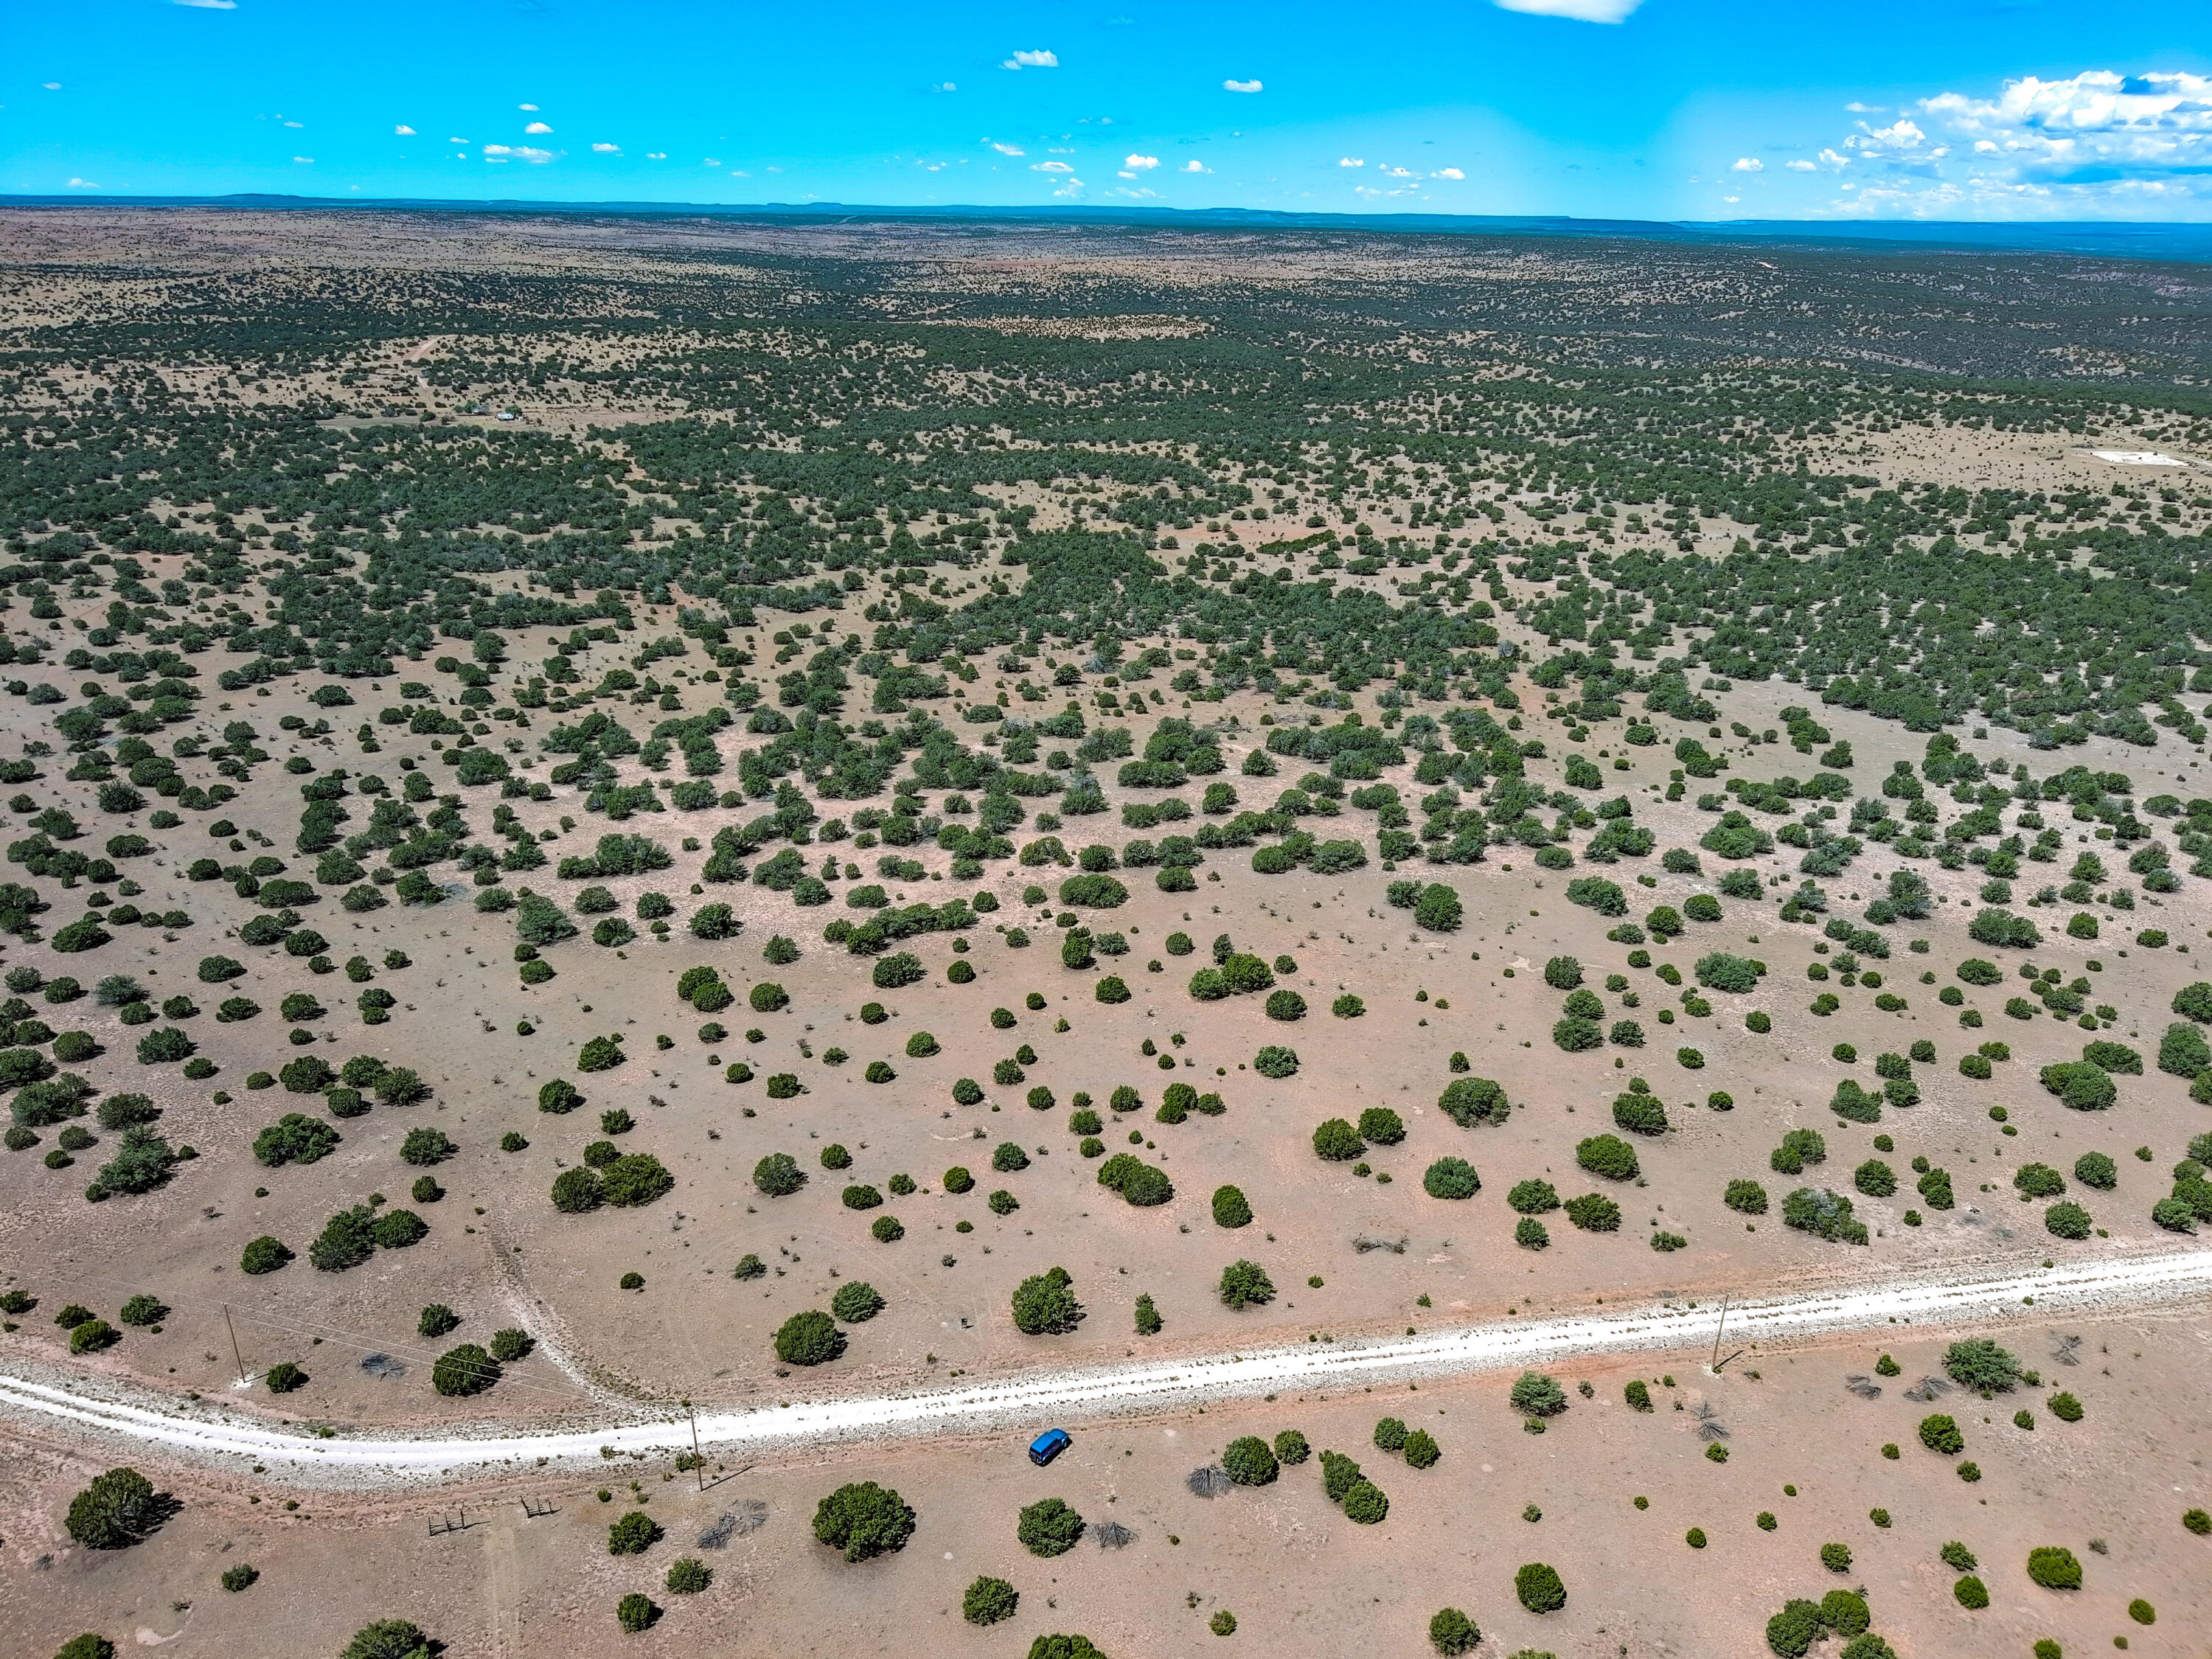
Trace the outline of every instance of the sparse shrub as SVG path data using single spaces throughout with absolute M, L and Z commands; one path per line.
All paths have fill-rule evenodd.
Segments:
M 1240 1310 L 1248 1306 L 1264 1304 L 1273 1298 L 1274 1288 L 1267 1274 L 1258 1264 L 1240 1259 L 1224 1268 L 1219 1285 L 1219 1296 L 1224 1305 Z

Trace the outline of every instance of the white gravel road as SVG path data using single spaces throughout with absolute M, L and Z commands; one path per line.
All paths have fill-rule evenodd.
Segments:
M 1438 1330 L 1402 1339 L 1340 1340 L 1083 1370 L 1037 1370 L 1015 1378 L 870 1397 L 832 1397 L 700 1413 L 696 1425 L 702 1448 L 727 1455 L 788 1446 L 1005 1429 L 1026 1437 L 1052 1424 L 1297 1390 L 1322 1393 L 1369 1383 L 1461 1376 L 1555 1364 L 1582 1354 L 1708 1352 L 1722 1309 L 1709 1295 L 1695 1308 L 1682 1301 Z M 416 1437 L 311 1437 L 236 1412 L 218 1400 L 179 1401 L 99 1380 L 0 1374 L 0 1412 L 51 1428 L 64 1424 L 109 1447 L 132 1443 L 232 1468 L 242 1459 L 295 1484 L 364 1488 L 477 1476 L 544 1462 L 599 1464 L 604 1447 L 619 1453 L 689 1450 L 691 1428 L 682 1416 L 601 1421 L 513 1434 L 490 1421 L 472 1431 Z M 1867 1328 L 1984 1328 L 2172 1306 L 2212 1296 L 2212 1249 L 2198 1248 L 2045 1267 L 2020 1261 L 1964 1266 L 1945 1273 L 1732 1303 L 1723 1348 L 1800 1341 Z M 798 1395 L 806 1386 L 796 1375 L 787 1382 Z

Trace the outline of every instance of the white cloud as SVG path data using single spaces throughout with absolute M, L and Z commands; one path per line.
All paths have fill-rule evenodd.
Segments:
M 1205 173 L 1209 171 L 1199 160 L 1192 159 L 1186 162 L 1182 171 L 1187 173 Z
M 174 4 L 196 9 L 228 10 L 236 9 L 236 0 L 173 0 Z
M 290 160 L 296 164 L 313 165 L 314 158 L 302 155 L 295 155 Z
M 396 136 L 416 136 L 416 130 L 410 126 L 404 124 L 395 125 L 393 131 Z
M 933 83 L 928 88 L 931 92 L 947 94 L 956 93 L 957 89 L 957 83 L 949 81 L 939 83 Z
M 1003 143 L 993 143 L 991 147 L 1000 154 L 1012 157 L 1021 157 L 1026 154 L 1021 147 Z
M 453 144 L 463 145 L 469 144 L 471 141 L 465 137 L 450 137 L 447 142 Z
M 1741 202 L 1741 198 L 1736 196 L 1729 196 L 1723 198 L 1724 203 L 1729 204 L 1734 204 Z
M 299 130 L 303 128 L 304 124 L 296 120 L 285 119 L 280 124 L 288 129 Z
M 100 187 L 96 182 L 84 179 L 78 177 L 71 177 L 68 181 L 67 188 L 76 189 L 97 189 Z
M 525 112 L 535 112 L 538 111 L 540 106 L 533 103 L 526 102 L 518 105 L 518 110 Z
M 1640 6 L 1641 0 L 1493 0 L 1499 8 L 1522 13 L 1601 24 L 1620 24 Z
M 1365 164 L 1364 159 L 1345 156 L 1340 158 L 1338 164 L 1340 167 L 1349 168 L 1363 167 Z
M 1731 164 L 1731 170 L 1738 173 L 1756 173 L 1765 171 L 1765 163 L 1756 157 L 1740 157 Z
M 1447 167 L 1434 173 L 1431 176 L 1440 179 L 1458 181 L 1465 179 L 1463 171 L 1456 167 Z
M 1784 163 L 1788 170 L 1801 172 L 1816 172 L 1817 168 L 1815 162 L 1802 159 L 1796 159 Z
M 1384 176 L 1402 179 L 1413 179 L 1419 176 L 1414 173 L 1401 167 L 1379 164 L 1379 171 Z
M 62 83 L 55 82 L 41 83 L 43 89 L 52 90 L 61 90 Z
M 1025 68 L 1055 68 L 1060 66 L 1060 61 L 1054 52 L 1049 50 L 1039 49 L 1036 50 L 1018 50 L 1000 66 L 1004 69 L 1017 70 Z
M 650 152 L 647 154 L 646 159 L 657 161 L 666 159 L 666 152 Z
M 550 125 L 540 121 L 533 121 L 526 125 L 525 129 L 526 133 L 531 135 L 542 135 L 552 133 L 553 130 Z
M 1237 94 L 1258 94 L 1263 90 L 1263 82 L 1256 78 L 1243 81 L 1227 78 L 1222 83 L 1224 89 Z
M 591 146 L 592 152 L 601 154 L 621 154 L 620 146 L 612 143 L 595 142 Z
M 556 154 L 549 150 L 526 146 L 512 147 L 498 144 L 485 144 L 483 153 L 487 160 L 505 161 L 510 158 L 525 161 L 532 165 L 544 165 L 556 159 Z
M 1145 170 L 1157 168 L 1159 164 L 1159 157 L 1133 154 L 1126 158 L 1124 166 L 1130 169 Z
M 1917 101 L 1916 112 L 1877 127 L 1865 121 L 1820 159 L 1832 168 L 1856 161 L 1869 174 L 1855 199 L 1835 205 L 1859 215 L 2054 217 L 2101 212 L 2162 218 L 2202 216 L 2185 210 L 2212 201 L 2212 76 L 2177 70 L 2126 75 L 2110 70 L 2089 70 L 2060 79 L 2024 76 L 2003 82 L 1993 94 L 1948 91 Z
M 1846 112 L 1856 114 L 1872 114 L 1887 112 L 1887 106 L 1874 106 L 1853 100 L 1844 106 Z
M 1073 174 L 1073 169 L 1069 164 L 1056 161 L 1048 161 L 1032 165 L 1032 170 L 1060 174 Z
M 722 164 L 719 158 L 708 157 L 702 159 L 702 165 L 711 167 L 720 167 Z

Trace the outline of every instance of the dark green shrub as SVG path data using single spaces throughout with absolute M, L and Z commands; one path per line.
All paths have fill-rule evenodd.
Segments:
M 1523 1371 L 1512 1386 L 1508 1398 L 1512 1408 L 1525 1417 L 1548 1418 L 1566 1410 L 1568 1402 L 1565 1392 L 1553 1377 L 1535 1371 Z
M 641 1510 L 633 1510 L 624 1514 L 610 1526 L 607 1551 L 610 1555 L 642 1554 L 664 1535 L 663 1530 L 650 1516 Z
M 270 1236 L 263 1235 L 249 1242 L 241 1253 L 240 1269 L 249 1274 L 257 1275 L 276 1271 L 293 1259 L 294 1254 L 280 1241 Z
M 1541 1214 L 1559 1207 L 1559 1201 L 1556 1190 L 1549 1182 L 1540 1178 L 1529 1178 L 1516 1183 L 1508 1193 L 1506 1201 L 1510 1208 L 1524 1215 Z
M 1212 1197 L 1212 1213 L 1216 1224 L 1226 1228 L 1237 1228 L 1249 1224 L 1253 1218 L 1253 1212 L 1244 1194 L 1234 1185 L 1225 1185 L 1216 1189 Z
M 1636 1379 L 1625 1385 L 1624 1395 L 1626 1403 L 1637 1411 L 1648 1413 L 1654 1409 L 1648 1386 L 1642 1379 Z
M 222 1589 L 229 1592 L 241 1592 L 258 1581 L 259 1575 L 258 1570 L 249 1564 L 240 1563 L 226 1569 L 218 1577 Z
M 1612 1180 L 1625 1181 L 1633 1179 L 1640 1170 L 1635 1152 L 1627 1143 L 1609 1133 L 1583 1139 L 1577 1145 L 1576 1156 L 1578 1166 L 1589 1172 Z
M 1510 1114 L 1510 1103 L 1502 1087 L 1492 1079 L 1469 1076 L 1455 1078 L 1439 1097 L 1438 1107 L 1462 1129 L 1482 1121 L 1503 1123 Z
M 696 1557 L 683 1557 L 671 1564 L 664 1580 L 665 1587 L 673 1594 L 695 1594 L 704 1590 L 711 1582 L 712 1576 L 708 1569 Z
M 1072 1276 L 1056 1266 L 1044 1273 L 1026 1278 L 1012 1296 L 1012 1310 L 1014 1326 L 1026 1334 L 1064 1334 L 1073 1330 L 1084 1316 L 1084 1310 L 1072 1291 Z
M 2103 1153 L 2089 1152 L 2082 1155 L 2074 1164 L 2074 1176 L 2086 1186 L 2099 1190 L 2111 1190 L 2117 1186 L 2118 1168 L 2113 1160 Z
M 2093 1230 L 2093 1219 L 2089 1212 L 2080 1205 L 2069 1201 L 2062 1201 L 2050 1206 L 2045 1212 L 2045 1224 L 2047 1231 L 2055 1237 L 2074 1242 L 2087 1239 Z
M 1515 1582 L 1516 1598 L 1529 1613 L 1540 1614 L 1556 1611 L 1566 1605 L 1567 1595 L 1563 1582 L 1556 1571 L 1545 1563 L 1534 1563 L 1522 1565 L 1516 1573 Z
M 799 1191 L 807 1177 L 794 1158 L 787 1153 L 777 1152 L 765 1156 L 757 1162 L 751 1178 L 757 1189 L 765 1195 L 775 1197 L 787 1196 Z
M 1381 1489 L 1370 1481 L 1362 1480 L 1358 1481 L 1345 1493 L 1342 1503 L 1343 1511 L 1348 1520 L 1364 1525 L 1378 1523 L 1387 1517 L 1389 1502 Z
M 847 1343 L 843 1334 L 837 1329 L 830 1315 L 815 1309 L 793 1315 L 779 1327 L 773 1341 L 777 1358 L 787 1364 L 811 1366 L 836 1360 L 843 1353 Z
M 1481 1639 L 1480 1628 L 1458 1608 L 1446 1607 L 1432 1615 L 1428 1629 L 1429 1638 L 1436 1652 L 1449 1659 L 1472 1652 Z
M 1740 1179 L 1729 1182 L 1724 1193 L 1724 1202 L 1731 1208 L 1746 1214 L 1765 1214 L 1768 1210 L 1768 1199 L 1765 1190 L 1761 1184 L 1751 1180 Z
M 1081 1539 L 1086 1524 L 1083 1517 L 1062 1499 L 1054 1497 L 1022 1508 L 1018 1519 L 1017 1539 L 1032 1555 L 1049 1559 L 1066 1553 Z
M 433 1364 L 432 1381 L 434 1389 L 441 1395 L 453 1397 L 473 1395 L 491 1387 L 501 1378 L 501 1367 L 484 1348 L 474 1344 L 463 1344 L 447 1351 Z
M 1252 1064 L 1255 1071 L 1271 1079 L 1280 1080 L 1295 1074 L 1298 1069 L 1299 1062 L 1296 1051 L 1285 1047 L 1269 1045 L 1261 1048 L 1257 1053 Z
M 1365 1143 L 1348 1121 L 1340 1117 L 1327 1120 L 1316 1127 L 1311 1138 L 1316 1154 L 1327 1161 L 1346 1162 L 1357 1158 L 1365 1151 Z
M 161 1509 L 152 1483 L 133 1468 L 120 1467 L 105 1471 L 71 1498 L 64 1525 L 71 1539 L 88 1548 L 107 1550 L 122 1548 L 139 1541 L 160 1522 Z
M 847 1281 L 832 1296 L 831 1312 L 837 1320 L 848 1323 L 864 1322 L 882 1310 L 886 1304 L 884 1297 L 869 1284 L 864 1281 Z
M 1579 960 L 1571 956 L 1558 956 L 1548 959 L 1544 966 L 1543 975 L 1546 984 L 1553 989 L 1564 992 L 1574 990 L 1583 983 L 1583 974 Z
M 2081 1564 L 2069 1549 L 2061 1547 L 2045 1546 L 2033 1548 L 2027 1553 L 2027 1571 L 2032 1581 L 2041 1587 L 2056 1589 L 2074 1589 L 2081 1588 L 2084 1578 Z
M 1407 1466 L 1418 1470 L 1432 1467 L 1440 1458 L 1441 1451 L 1434 1437 L 1425 1430 L 1413 1428 L 1408 1433 L 1401 1450 Z
M 1018 1604 L 1018 1594 L 1006 1580 L 981 1575 L 968 1586 L 963 1599 L 963 1614 L 967 1622 L 981 1626 L 995 1624 L 1012 1616 Z
M 1394 1417 L 1386 1417 L 1378 1420 L 1373 1433 L 1373 1440 L 1377 1449 L 1395 1453 L 1402 1449 L 1407 1433 L 1407 1426 L 1403 1420 Z
M 1474 1167 L 1464 1160 L 1453 1157 L 1446 1157 L 1430 1164 L 1422 1176 L 1424 1190 L 1433 1198 L 1455 1200 L 1470 1198 L 1480 1189 L 1480 1182 Z
M 1224 1268 L 1218 1288 L 1220 1298 L 1225 1306 L 1240 1310 L 1249 1306 L 1264 1304 L 1273 1299 L 1274 1289 L 1267 1274 L 1257 1263 L 1240 1259 Z
M 1223 1453 L 1223 1468 L 1233 1483 L 1243 1486 L 1265 1486 L 1277 1480 L 1279 1462 L 1263 1439 L 1248 1435 L 1231 1441 Z
M 1960 1386 L 1978 1391 L 2006 1391 L 2013 1388 L 2020 1379 L 2022 1369 L 2016 1357 L 1989 1339 L 1969 1339 L 1954 1342 L 1948 1346 L 1942 1364 L 1948 1376 Z
M 1867 1228 L 1853 1218 L 1851 1200 L 1826 1188 L 1799 1188 L 1786 1196 L 1782 1206 L 1784 1225 L 1836 1242 L 1864 1246 L 1869 1240 Z
M 2064 1422 L 2072 1423 L 2081 1421 L 2084 1414 L 2081 1402 L 2069 1392 L 2062 1391 L 2050 1398 L 2046 1403 L 2053 1416 Z
M 1566 1201 L 1564 1209 L 1569 1221 L 1579 1229 L 1590 1231 L 1612 1232 L 1619 1230 L 1622 1212 L 1615 1201 L 1601 1194 L 1592 1194 L 1577 1196 Z
M 401 1620 L 375 1621 L 357 1632 L 340 1655 L 340 1659 L 428 1659 L 432 1650 L 432 1639 L 411 1622 Z
M 1969 1610 L 1982 1610 L 1990 1605 L 1990 1594 L 1984 1583 L 1978 1577 L 1966 1575 L 1957 1579 L 1954 1586 L 1954 1595 L 1960 1606 Z
M 2087 1060 L 2056 1063 L 2041 1067 L 2038 1078 L 2045 1089 L 2075 1110 L 2102 1110 L 2112 1106 L 2117 1097 L 2117 1089 L 2108 1073 Z
M 1273 1443 L 1273 1449 L 1279 1462 L 1290 1467 L 1304 1463 L 1310 1455 L 1310 1446 L 1303 1434 L 1297 1430 L 1286 1430 L 1278 1433 Z
M 1954 1419 L 1948 1414 L 1936 1413 L 1923 1418 L 1918 1426 L 1918 1437 L 1924 1446 L 1942 1455 L 1954 1455 L 1964 1450 L 1964 1438 Z

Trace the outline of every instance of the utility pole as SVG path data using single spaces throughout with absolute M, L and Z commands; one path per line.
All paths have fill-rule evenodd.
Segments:
M 1729 1293 L 1724 1293 L 1723 1305 L 1717 1328 L 1712 1352 L 1711 1369 L 1717 1372 L 1720 1364 L 1719 1350 L 1729 1300 Z
M 701 1454 L 696 1430 L 696 1407 L 687 1401 L 686 1405 L 690 1420 L 694 1449 L 695 1474 L 699 1491 L 703 1492 L 703 1459 Z
M 240 1352 L 234 1328 L 228 1305 L 224 1304 L 222 1309 L 234 1352 L 234 1362 L 238 1370 L 240 1384 L 244 1385 L 248 1380 Z

